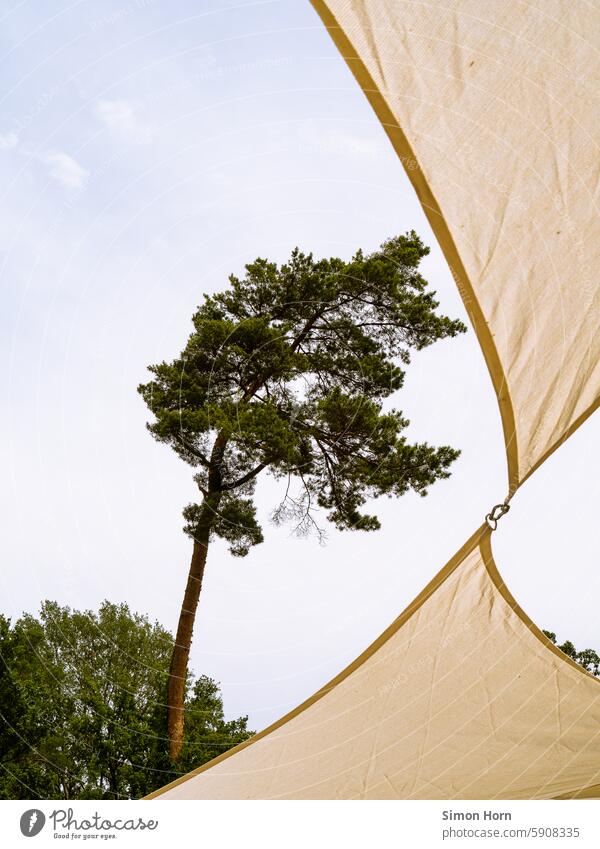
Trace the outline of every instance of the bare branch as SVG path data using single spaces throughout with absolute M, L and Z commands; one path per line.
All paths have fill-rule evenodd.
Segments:
M 268 464 L 266 463 L 262 463 L 232 483 L 221 486 L 221 491 L 228 491 L 236 488 L 248 482 L 258 475 Z
M 174 438 L 183 449 L 191 454 L 199 460 L 208 468 L 210 465 L 208 458 L 201 452 L 185 443 L 181 436 L 175 435 L 174 434 Z

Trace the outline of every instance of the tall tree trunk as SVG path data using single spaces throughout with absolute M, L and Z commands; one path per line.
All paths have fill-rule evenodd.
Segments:
M 210 527 L 202 529 L 194 543 L 188 578 L 179 619 L 175 643 L 171 660 L 168 685 L 168 721 L 169 753 L 172 761 L 176 761 L 180 758 L 184 734 L 184 709 L 185 691 L 189 657 L 196 614 L 208 552 Z
M 208 475 L 208 493 L 206 491 L 196 532 L 191 562 L 178 625 L 171 661 L 168 686 L 168 721 L 169 753 L 172 761 L 177 761 L 181 753 L 184 736 L 184 706 L 187 671 L 195 619 L 207 557 L 211 529 L 218 511 L 222 495 L 222 468 L 223 456 L 227 443 L 227 435 L 221 431 L 217 436 L 212 448 Z

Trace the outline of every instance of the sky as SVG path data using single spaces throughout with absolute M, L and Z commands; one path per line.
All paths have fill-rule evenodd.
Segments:
M 468 320 L 451 275 L 406 176 L 371 109 L 307 0 L 72 2 L 30 1 L 1 5 L 0 238 L 2 397 L 2 559 L 0 611 L 14 617 L 37 610 L 45 598 L 79 609 L 97 608 L 103 599 L 121 602 L 175 630 L 191 553 L 180 510 L 198 497 L 190 469 L 144 429 L 149 416 L 135 387 L 147 378 L 146 365 L 177 356 L 191 331 L 191 317 L 204 292 L 218 291 L 256 255 L 282 262 L 296 245 L 315 254 L 349 257 L 358 247 L 373 251 L 385 238 L 414 228 L 432 249 L 422 267 L 446 314 Z M 376 535 L 330 531 L 325 546 L 271 525 L 268 517 L 280 490 L 268 477 L 260 480 L 256 494 L 266 540 L 240 561 L 219 541 L 210 551 L 191 654 L 191 668 L 221 682 L 227 716 L 246 714 L 257 731 L 303 700 L 347 664 L 393 620 L 506 495 L 507 481 L 501 424 L 495 396 L 475 334 L 469 333 L 415 354 L 394 405 L 410 419 L 409 436 L 462 449 L 450 480 L 438 482 L 425 500 L 412 494 L 375 503 L 383 527 Z M 597 413 L 524 484 L 492 538 L 496 562 L 509 588 L 533 621 L 582 647 L 600 648 L 597 607 L 600 584 L 597 506 L 600 486 L 595 465 L 600 427 Z

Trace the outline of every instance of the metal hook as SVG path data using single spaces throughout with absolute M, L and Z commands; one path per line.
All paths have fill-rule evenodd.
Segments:
M 498 521 L 510 510 L 510 505 L 505 502 L 504 503 L 496 504 L 492 509 L 485 517 L 486 522 L 492 531 L 496 530 Z

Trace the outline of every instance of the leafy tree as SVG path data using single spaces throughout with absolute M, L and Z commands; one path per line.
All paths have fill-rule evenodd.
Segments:
M 400 411 L 383 408 L 383 401 L 402 386 L 411 351 L 466 330 L 461 322 L 436 314 L 438 303 L 417 268 L 428 250 L 414 232 L 385 241 L 377 252 L 367 255 L 359 250 L 349 262 L 336 257 L 317 260 L 295 248 L 288 262 L 280 266 L 260 258 L 247 265 L 243 277 L 230 276 L 228 290 L 207 297 L 192 318 L 194 329 L 179 358 L 148 367 L 154 378 L 138 389 L 155 418 L 148 430 L 194 468 L 201 500 L 184 508 L 185 530 L 193 540 L 193 552 L 170 666 L 168 727 L 171 759 L 180 758 L 184 726 L 183 699 L 193 628 L 210 541 L 217 536 L 228 541 L 232 555 L 242 556 L 263 539 L 252 497 L 257 476 L 263 469 L 287 481 L 284 498 L 272 513 L 276 522 L 291 520 L 300 534 L 323 531 L 316 519 L 319 510 L 338 528 L 371 531 L 380 527 L 377 517 L 362 510 L 368 498 L 402 496 L 409 488 L 423 495 L 437 479 L 448 477 L 448 468 L 459 452 L 449 447 L 434 448 L 425 443 L 409 443 L 403 433 L 409 423 Z
M 561 651 L 583 667 L 587 671 L 596 677 L 600 676 L 600 656 L 592 649 L 577 650 L 572 642 L 568 640 L 562 644 L 557 646 Z M 557 638 L 555 633 L 544 629 L 543 633 L 550 639 L 552 643 L 557 644 Z
M 40 619 L 26 614 L 12 626 L 6 618 L 0 616 L 0 798 L 139 798 L 178 776 L 165 752 L 166 688 L 173 637 L 157 623 L 151 624 L 146 617 L 131 613 L 126 605 L 103 604 L 98 613 L 73 611 L 48 601 L 42 607 Z M 186 734 L 179 771 L 189 770 L 247 738 L 246 717 L 226 722 L 217 683 L 204 676 L 194 680 L 188 675 L 185 694 Z

